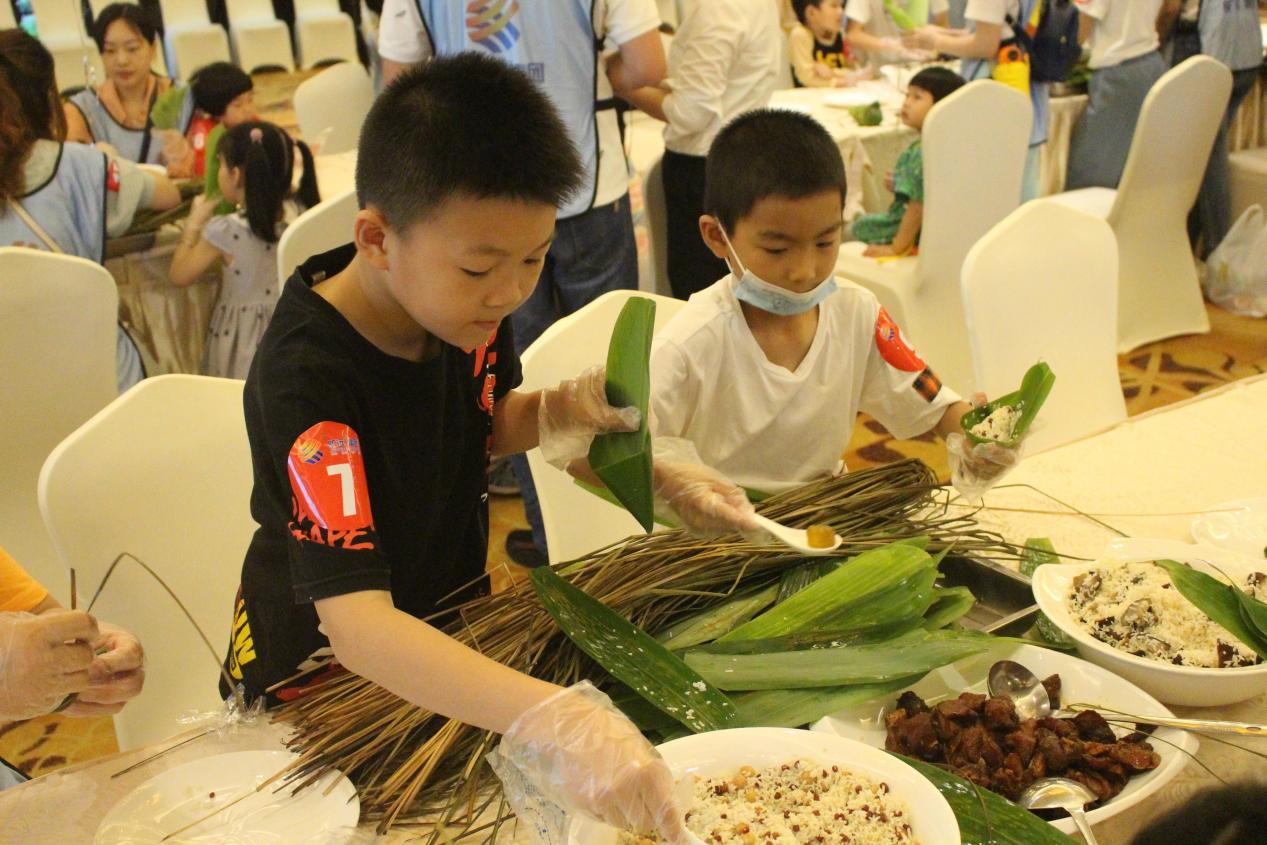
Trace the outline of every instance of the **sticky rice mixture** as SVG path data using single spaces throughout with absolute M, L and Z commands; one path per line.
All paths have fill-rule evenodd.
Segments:
M 1011 439 L 1020 414 L 1016 407 L 1009 405 L 1002 405 L 993 411 L 984 419 L 969 429 L 972 434 L 978 437 L 1005 442 Z
M 1164 569 L 1150 563 L 1132 563 L 1119 566 L 1091 570 L 1075 578 L 1067 603 L 1076 622 L 1097 639 L 1125 652 L 1156 661 L 1191 667 L 1224 668 L 1256 665 L 1262 661 L 1254 651 L 1184 598 L 1174 587 Z M 1260 599 L 1267 595 L 1267 577 L 1255 573 L 1241 589 Z
M 746 765 L 733 774 L 695 780 L 692 806 L 686 817 L 687 827 L 709 845 L 793 845 L 827 843 L 849 843 L 853 845 L 907 845 L 918 841 L 913 835 L 907 806 L 892 796 L 888 785 L 840 769 L 802 760 L 758 770 Z M 656 845 L 661 839 L 624 832 L 618 840 L 618 845 Z

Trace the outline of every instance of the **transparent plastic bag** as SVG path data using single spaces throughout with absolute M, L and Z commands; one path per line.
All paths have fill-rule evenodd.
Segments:
M 1258 318 L 1267 316 L 1267 217 L 1262 206 L 1255 204 L 1246 209 L 1223 240 L 1211 254 L 1206 266 L 1203 285 L 1207 298 L 1219 307 L 1236 314 Z

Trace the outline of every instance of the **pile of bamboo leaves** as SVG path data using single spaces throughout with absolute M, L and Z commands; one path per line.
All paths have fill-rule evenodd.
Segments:
M 291 774 L 291 783 L 306 784 L 335 767 L 357 785 L 364 819 L 378 819 L 380 831 L 409 816 L 427 816 L 433 825 L 429 842 L 491 842 L 504 815 L 496 780 L 482 761 L 497 737 L 415 707 L 365 679 L 349 674 L 333 678 L 311 693 L 278 709 L 275 717 L 297 729 L 291 747 L 301 755 Z M 675 648 L 671 638 L 691 622 L 739 599 L 802 589 L 787 573 L 806 570 L 805 561 L 787 550 L 753 545 L 737 535 L 706 542 L 675 531 L 632 538 L 555 569 L 562 579 L 645 631 L 657 632 Z M 757 507 L 762 514 L 792 526 L 827 523 L 844 539 L 837 556 L 847 558 L 905 539 L 918 541 L 934 554 L 953 546 L 956 553 L 989 558 L 1016 558 L 1015 552 L 995 536 L 979 530 L 970 518 L 949 516 L 935 503 L 936 479 L 919 461 L 907 461 L 829 479 L 769 498 Z M 478 599 L 432 622 L 457 640 L 506 665 L 563 686 L 588 678 L 606 687 L 638 722 L 637 703 L 614 688 L 605 672 L 568 639 L 537 596 L 531 583 Z M 745 692 L 751 723 L 761 722 L 762 692 Z M 768 724 L 785 724 L 790 700 L 784 698 L 775 714 L 767 706 Z M 797 690 L 803 698 L 821 695 L 819 688 Z M 937 596 L 954 604 L 964 597 Z

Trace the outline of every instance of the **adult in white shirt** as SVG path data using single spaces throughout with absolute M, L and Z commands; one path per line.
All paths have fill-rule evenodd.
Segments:
M 1169 38 L 1170 65 L 1176 66 L 1194 55 L 1205 54 L 1223 63 L 1232 71 L 1233 84 L 1228 106 L 1221 121 L 1189 226 L 1192 236 L 1200 238 L 1200 255 L 1203 260 L 1221 243 L 1232 225 L 1229 179 L 1228 132 L 1239 107 L 1252 88 L 1262 63 L 1263 43 L 1257 8 L 1251 0 L 1228 3 L 1217 0 L 1186 0 L 1166 0 L 1157 26 L 1164 43 Z
M 1014 38 L 1013 22 L 1020 25 L 1029 20 L 1039 0 L 968 0 L 964 13 L 967 29 L 949 30 L 934 26 L 923 27 L 903 37 L 905 46 L 958 56 L 963 59 L 962 75 L 969 80 L 991 77 L 1002 44 Z M 1049 118 L 1050 83 L 1029 82 L 1031 103 L 1034 112 L 1022 186 L 1022 200 L 1028 200 L 1039 196 L 1039 152 L 1046 141 Z
M 724 263 L 713 255 L 701 239 L 698 222 L 703 210 L 705 157 L 716 134 L 736 115 L 766 105 L 778 82 L 782 61 L 783 34 L 777 7 L 768 0 L 700 0 L 689 4 L 669 51 L 669 73 L 661 87 L 639 87 L 617 62 L 609 66 L 609 76 L 617 93 L 651 116 L 666 122 L 663 172 L 667 225 L 668 276 L 674 295 L 683 299 L 711 284 L 728 271 Z
M 846 9 L 847 24 L 846 37 L 851 48 L 856 52 L 866 54 L 870 65 L 881 65 L 907 61 L 920 55 L 903 46 L 901 39 L 902 32 L 886 9 L 883 0 L 849 0 Z M 896 4 L 909 13 L 918 8 L 927 9 L 927 22 L 944 27 L 948 25 L 948 0 L 895 0 Z
M 1080 14 L 1079 38 L 1089 47 L 1091 75 L 1088 108 L 1074 129 L 1071 141 L 1066 188 L 1070 190 L 1094 186 L 1116 188 L 1119 184 L 1144 99 L 1151 88 L 1167 69 L 1160 52 L 1156 24 L 1163 0 L 1076 0 Z
M 618 51 L 609 61 L 630 85 L 658 85 L 666 70 L 657 0 L 534 0 L 517 3 L 489 3 L 481 15 L 467 16 L 467 4 L 443 0 L 385 0 L 377 44 L 387 84 L 409 66 L 431 57 L 467 51 L 483 52 L 518 66 L 535 79 L 556 105 L 585 166 L 586 185 L 559 210 L 555 236 L 534 294 L 511 315 L 516 349 L 521 353 L 551 324 L 608 291 L 638 288 L 637 253 L 628 196 L 628 165 L 616 117 L 615 100 L 602 63 L 601 44 L 612 43 Z M 544 563 L 548 552 L 537 499 L 526 459 L 521 454 L 511 458 L 532 530 L 531 539 L 518 530 L 507 538 L 507 551 L 515 561 L 529 566 Z

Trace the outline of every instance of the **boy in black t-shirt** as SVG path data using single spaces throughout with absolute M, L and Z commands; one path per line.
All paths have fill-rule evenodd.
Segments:
M 788 46 L 795 87 L 839 87 L 852 84 L 864 76 L 843 73 L 857 66 L 844 38 L 842 27 L 843 0 L 793 0 L 792 5 L 799 22 L 789 33 Z
M 564 690 L 491 661 L 421 620 L 482 586 L 487 540 L 487 469 L 490 456 L 538 447 L 557 465 L 582 457 L 596 431 L 635 429 L 638 411 L 607 406 L 602 367 L 552 389 L 526 394 L 513 390 L 520 378 L 508 317 L 533 291 L 553 237 L 556 207 L 580 184 L 581 164 L 553 105 L 525 75 L 506 64 L 471 53 L 432 61 L 399 77 L 377 100 L 361 129 L 356 176 L 359 203 L 352 243 L 309 260 L 287 282 L 248 375 L 244 401 L 255 474 L 251 508 L 259 527 L 246 554 L 226 667 L 250 698 L 290 699 L 342 666 L 424 709 L 503 734 L 502 757 L 550 794 L 617 827 L 661 831 L 670 842 L 684 842 L 685 830 L 668 770 L 636 728 L 588 684 Z M 702 477 L 698 468 L 656 463 L 656 488 L 687 526 L 751 528 L 751 510 L 733 484 Z

